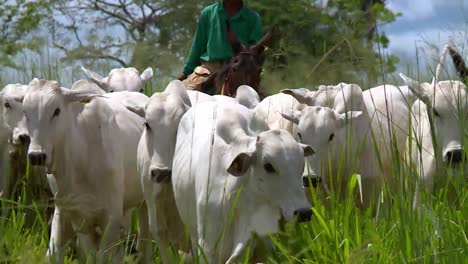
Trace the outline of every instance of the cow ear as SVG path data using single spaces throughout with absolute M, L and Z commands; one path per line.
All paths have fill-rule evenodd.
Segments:
M 100 97 L 101 95 L 87 91 L 79 91 L 67 89 L 62 87 L 61 89 L 60 87 L 61 92 L 65 99 L 65 101 L 69 103 L 74 102 L 85 102 L 90 100 L 94 98 L 95 97 Z
M 252 160 L 252 154 L 250 153 L 243 152 L 238 154 L 230 164 L 227 170 L 228 173 L 232 175 L 237 177 L 245 175 L 245 174 L 248 170 L 251 164 Z
M 312 155 L 316 153 L 314 149 L 309 145 L 304 144 L 300 143 L 298 144 L 300 145 L 304 152 L 304 157 L 312 156 Z
M 140 116 L 140 117 L 145 118 L 145 108 L 135 105 L 132 105 L 124 104 L 125 107 L 130 111 Z
M 295 124 L 299 124 L 300 119 L 302 115 L 302 111 L 290 109 L 289 112 L 290 113 L 281 112 L 282 117 L 290 121 Z
M 412 79 L 408 77 L 402 73 L 400 73 L 400 76 L 408 87 L 416 96 L 419 99 L 425 103 L 425 104 L 430 105 L 431 99 L 431 93 L 432 95 L 431 87 L 428 87 L 428 85 L 422 84 L 417 81 Z
M 284 89 L 279 92 L 290 95 L 293 97 L 300 103 L 309 105 L 310 99 L 315 92 L 304 88 L 301 88 L 297 89 Z
M 99 86 L 99 87 L 107 92 L 108 92 L 109 89 L 107 83 L 107 77 L 105 78 L 100 75 L 97 73 L 85 68 L 86 67 L 81 66 L 81 68 L 88 78 L 91 81 Z
M 153 77 L 153 69 L 151 67 L 147 67 L 149 68 L 146 68 L 144 72 L 140 75 L 141 80 L 145 83 L 150 79 Z
M 351 120 L 360 118 L 361 117 L 363 112 L 361 111 L 348 111 L 348 112 L 340 114 L 335 114 L 337 115 L 337 119 L 339 122 L 339 126 L 342 127 L 346 126 Z
M 169 83 L 164 92 L 171 94 L 173 94 L 179 96 L 186 106 L 191 107 L 191 102 L 186 90 L 185 86 L 182 81 L 178 80 L 174 80 Z

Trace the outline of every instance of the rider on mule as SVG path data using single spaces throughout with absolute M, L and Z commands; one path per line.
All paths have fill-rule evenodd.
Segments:
M 183 74 L 178 79 L 183 81 L 188 89 L 198 90 L 202 90 L 202 84 L 214 73 L 222 70 L 224 64 L 229 62 L 234 55 L 239 52 L 239 46 L 251 46 L 257 43 L 261 40 L 263 35 L 260 16 L 254 11 L 244 6 L 242 0 L 225 0 L 208 6 L 203 10 L 199 19 L 197 28 L 190 52 L 183 70 Z

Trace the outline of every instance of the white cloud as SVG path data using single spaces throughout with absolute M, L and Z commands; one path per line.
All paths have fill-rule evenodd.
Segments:
M 402 0 L 396 0 L 389 2 L 388 7 L 392 10 L 396 12 L 400 12 L 403 14 L 402 18 L 412 21 L 429 17 L 433 16 L 435 12 L 436 8 L 436 0 L 408 0 L 410 1 Z

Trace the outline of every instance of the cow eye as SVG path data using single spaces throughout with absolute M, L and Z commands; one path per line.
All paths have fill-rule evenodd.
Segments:
M 146 122 L 145 121 L 144 125 L 147 130 L 151 130 L 151 129 L 150 125 Z
M 115 90 L 110 90 L 109 93 L 113 93 L 114 91 Z
M 5 108 L 9 108 L 12 106 L 8 103 L 10 102 L 5 102 L 4 105 Z
M 271 163 L 266 163 L 265 165 L 264 163 L 264 168 L 267 173 L 274 173 L 276 172 L 274 168 Z
M 297 136 L 298 136 L 301 141 L 302 139 L 301 132 L 300 134 L 298 131 Z
M 440 113 L 439 115 L 438 111 L 435 111 L 437 110 L 433 108 L 433 112 L 434 116 L 439 117 L 440 117 Z
M 143 93 L 144 91 L 144 89 L 140 89 L 140 93 Z
M 334 138 L 334 133 L 332 133 L 329 137 L 328 141 L 331 142 Z
M 58 108 L 56 108 L 53 114 L 53 117 L 56 117 L 60 115 L 60 109 Z

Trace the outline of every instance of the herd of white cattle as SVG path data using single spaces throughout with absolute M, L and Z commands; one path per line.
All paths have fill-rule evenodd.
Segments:
M 441 165 L 462 169 L 465 160 L 463 123 L 468 119 L 466 86 L 458 80 L 440 81 L 437 73 L 432 83 L 420 83 L 400 74 L 406 86 L 383 85 L 363 91 L 358 85 L 342 83 L 335 86 L 319 86 L 316 90 L 288 89 L 260 101 L 257 93 L 249 86 L 239 86 L 235 98 L 218 95 L 211 96 L 195 91 L 187 91 L 182 81 L 171 81 L 163 92 L 154 94 L 149 98 L 140 92 L 153 73 L 150 67 L 141 74 L 133 68 L 113 69 L 106 78 L 83 68 L 89 79 L 76 81 L 70 89 L 61 87 L 57 81 L 33 79 L 28 85 L 8 84 L 0 93 L 2 112 L 2 133 L 10 138 L 10 145 L 29 143 L 27 157 L 31 165 L 46 167 L 49 186 L 55 198 L 55 210 L 53 214 L 48 257 L 61 259 L 66 250 L 65 245 L 70 239 L 76 239 L 82 253 L 95 252 L 98 257 L 111 256 L 115 262 L 122 262 L 123 246 L 114 246 L 121 238 L 121 229 L 128 229 L 131 209 L 138 208 L 139 230 L 137 247 L 145 262 L 152 262 L 150 239 L 156 240 L 163 263 L 170 263 L 169 247 L 188 258 L 201 250 L 209 263 L 231 263 L 241 260 L 250 246 L 253 258 L 261 260 L 264 256 L 256 248 L 269 243 L 267 235 L 279 231 L 279 220 L 308 220 L 312 215 L 311 206 L 303 189 L 312 183 L 326 193 L 336 193 L 338 197 L 346 198 L 347 182 L 352 174 L 360 174 L 362 193 L 356 196 L 356 206 L 366 208 L 376 205 L 382 184 L 400 186 L 392 176 L 392 163 L 395 153 L 415 167 L 418 185 L 414 190 L 414 206 L 421 204 L 419 188 L 433 189 L 435 181 L 442 177 L 436 171 Z

